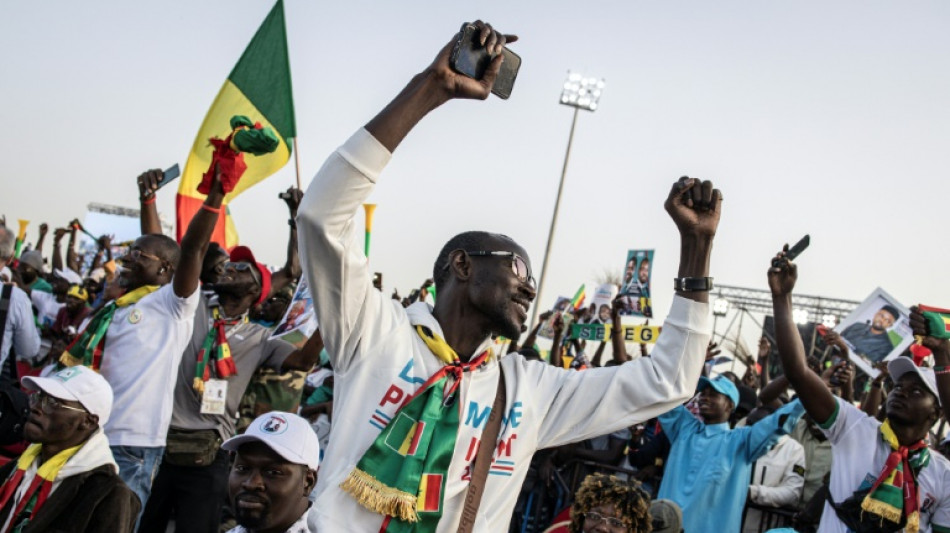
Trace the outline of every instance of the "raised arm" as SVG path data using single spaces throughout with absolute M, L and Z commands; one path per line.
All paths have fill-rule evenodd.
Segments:
M 51 257 L 51 264 L 52 268 L 62 270 L 63 268 L 63 257 L 61 247 L 61 243 L 62 239 L 66 234 L 68 230 L 64 228 L 56 228 L 54 232 L 53 251 Z
M 289 212 L 289 238 L 285 265 L 272 275 L 270 295 L 275 294 L 300 277 L 302 272 L 298 253 L 298 244 L 296 218 L 299 205 L 303 195 L 303 191 L 294 187 L 290 187 L 279 196 L 287 204 Z
M 456 38 L 449 41 L 443 48 L 429 67 L 414 77 L 398 96 L 366 125 L 366 129 L 390 152 L 394 151 L 405 137 L 424 116 L 450 99 L 487 99 L 502 63 L 502 48 L 508 43 L 516 41 L 517 37 L 513 35 L 503 35 L 493 30 L 490 25 L 477 20 L 474 25 L 480 29 L 481 42 L 495 57 L 481 80 L 476 80 L 454 72 L 448 63 Z
M 68 247 L 66 253 L 66 266 L 75 272 L 80 273 L 81 267 L 80 261 L 75 249 L 76 239 L 78 228 L 78 220 L 74 220 L 70 225 L 69 232 L 69 238 Z
M 622 307 L 621 296 L 618 295 L 612 302 L 611 309 L 611 329 L 610 338 L 613 355 L 613 360 L 620 362 L 628 361 L 632 359 L 627 352 L 624 340 L 623 339 L 622 324 L 620 316 L 620 311 Z
M 487 98 L 501 63 L 500 55 L 494 61 L 480 82 L 453 73 L 448 61 L 454 37 L 426 69 L 412 78 L 408 85 L 376 116 L 329 157 L 311 183 L 301 202 L 297 219 L 300 253 L 307 278 L 314 291 L 314 308 L 320 319 L 321 333 L 336 370 L 344 371 L 352 359 L 358 357 L 366 346 L 360 339 L 371 330 L 382 333 L 395 325 L 396 308 L 371 285 L 371 276 L 362 248 L 355 243 L 357 235 L 351 220 L 369 195 L 396 147 L 426 114 L 452 98 Z M 479 22 L 485 42 L 497 52 L 515 38 L 501 35 Z
M 181 242 L 181 255 L 172 281 L 175 294 L 181 298 L 186 298 L 192 295 L 198 287 L 203 259 L 216 223 L 219 217 L 220 209 L 224 196 L 219 173 L 216 172 L 210 191 L 201 207 L 193 217 Z
M 826 423 L 833 415 L 837 406 L 835 398 L 822 381 L 820 377 L 808 368 L 806 359 L 804 346 L 797 328 L 792 317 L 792 291 L 797 280 L 797 266 L 785 259 L 786 245 L 784 251 L 776 255 L 777 265 L 768 269 L 768 283 L 772 293 L 776 342 L 786 377 L 799 396 L 805 409 L 818 424 Z
M 42 252 L 46 236 L 48 232 L 48 224 L 44 222 L 39 225 L 39 235 L 36 243 L 35 248 L 42 256 Z
M 308 372 L 312 369 L 314 365 L 319 359 L 320 353 L 325 346 L 318 328 L 302 347 L 289 355 L 284 361 L 282 367 L 282 371 L 295 370 L 300 370 Z
M 156 199 L 156 192 L 159 188 L 159 184 L 163 175 L 163 171 L 159 169 L 151 169 L 139 175 L 137 179 L 137 183 L 139 191 L 140 209 L 140 226 L 142 235 L 153 234 L 161 234 L 162 232 L 159 216 L 155 203 Z

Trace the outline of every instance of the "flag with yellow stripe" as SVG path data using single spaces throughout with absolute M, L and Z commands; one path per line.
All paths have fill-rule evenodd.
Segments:
M 235 115 L 244 115 L 275 132 L 280 142 L 278 148 L 272 153 L 246 159 L 247 169 L 240 181 L 225 199 L 225 205 L 250 187 L 271 175 L 284 166 L 290 160 L 292 140 L 296 135 L 291 79 L 283 4 L 282 0 L 278 0 L 256 33 L 216 97 L 200 128 L 186 163 L 176 199 L 177 236 L 180 241 L 191 219 L 203 203 L 205 195 L 197 192 L 203 173 L 207 171 L 212 159 L 213 148 L 209 142 L 212 137 L 225 138 L 230 132 L 229 119 Z M 223 209 L 211 239 L 228 249 L 238 245 L 237 233 L 230 219 L 230 209 Z

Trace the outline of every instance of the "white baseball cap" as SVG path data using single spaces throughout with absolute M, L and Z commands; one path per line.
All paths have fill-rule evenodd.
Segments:
M 241 445 L 250 442 L 262 442 L 272 449 L 276 453 L 291 463 L 305 465 L 312 470 L 316 470 L 319 465 L 320 446 L 317 436 L 307 420 L 295 414 L 278 411 L 271 411 L 256 418 L 248 427 L 245 433 L 228 439 L 222 444 L 222 448 L 228 451 L 236 452 Z
M 64 279 L 72 285 L 82 285 L 83 281 L 79 274 L 68 268 L 64 269 L 54 269 L 54 274 L 59 277 Z
M 37 377 L 24 377 L 21 381 L 24 387 L 30 390 L 40 390 L 57 399 L 77 401 L 88 411 L 92 414 L 97 415 L 100 427 L 104 426 L 110 417 L 113 403 L 113 390 L 107 381 L 98 373 L 84 366 L 73 366 L 61 370 L 45 378 Z
M 938 404 L 940 404 L 940 396 L 937 388 L 935 375 L 933 369 L 925 367 L 920 367 L 916 366 L 911 358 L 907 357 L 897 357 L 888 362 L 887 368 L 892 380 L 896 382 L 900 377 L 909 372 L 914 372 L 919 376 L 927 387 L 937 399 Z

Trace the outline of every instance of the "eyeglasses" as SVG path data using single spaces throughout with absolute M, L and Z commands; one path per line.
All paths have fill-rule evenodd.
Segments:
M 226 262 L 225 265 L 225 270 L 229 268 L 239 272 L 249 271 L 252 277 L 258 285 L 262 285 L 259 273 L 255 267 L 249 263 L 243 262 Z
M 74 407 L 65 404 L 60 400 L 42 392 L 38 392 L 29 396 L 29 403 L 31 407 L 38 407 L 46 414 L 52 414 L 55 409 L 64 409 L 87 413 L 89 412 L 86 409 Z
M 513 272 L 520 281 L 528 284 L 532 290 L 536 290 L 536 282 L 530 271 L 526 260 L 521 256 L 513 252 L 505 251 L 465 251 L 466 254 L 472 257 L 483 257 L 490 256 L 507 257 L 511 259 L 511 267 Z
M 590 523 L 590 525 L 596 525 L 605 522 L 609 528 L 620 529 L 627 531 L 627 526 L 620 518 L 604 516 L 602 514 L 591 511 L 583 514 L 585 521 Z
M 128 260 L 138 261 L 142 257 L 156 261 L 163 262 L 165 261 L 157 256 L 144 252 L 138 248 L 134 248 L 129 250 L 127 254 L 123 257 L 119 259 L 120 263 L 124 262 Z

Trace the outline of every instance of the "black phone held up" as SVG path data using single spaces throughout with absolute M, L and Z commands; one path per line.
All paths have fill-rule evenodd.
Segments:
M 808 233 L 786 252 L 786 259 L 790 262 L 797 258 L 810 244 L 810 235 Z M 778 260 L 773 260 L 772 266 L 778 268 L 779 264 Z
M 162 179 L 158 182 L 158 188 L 161 188 L 167 184 L 180 176 L 180 169 L 177 163 L 171 167 L 165 170 L 163 173 Z
M 454 71 L 474 79 L 481 80 L 493 58 L 479 41 L 479 30 L 473 25 L 467 23 L 462 25 L 461 34 L 454 47 L 450 59 L 450 65 Z M 504 58 L 499 72 L 491 91 L 495 95 L 503 99 L 509 99 L 521 64 L 521 58 L 505 46 L 502 51 Z

